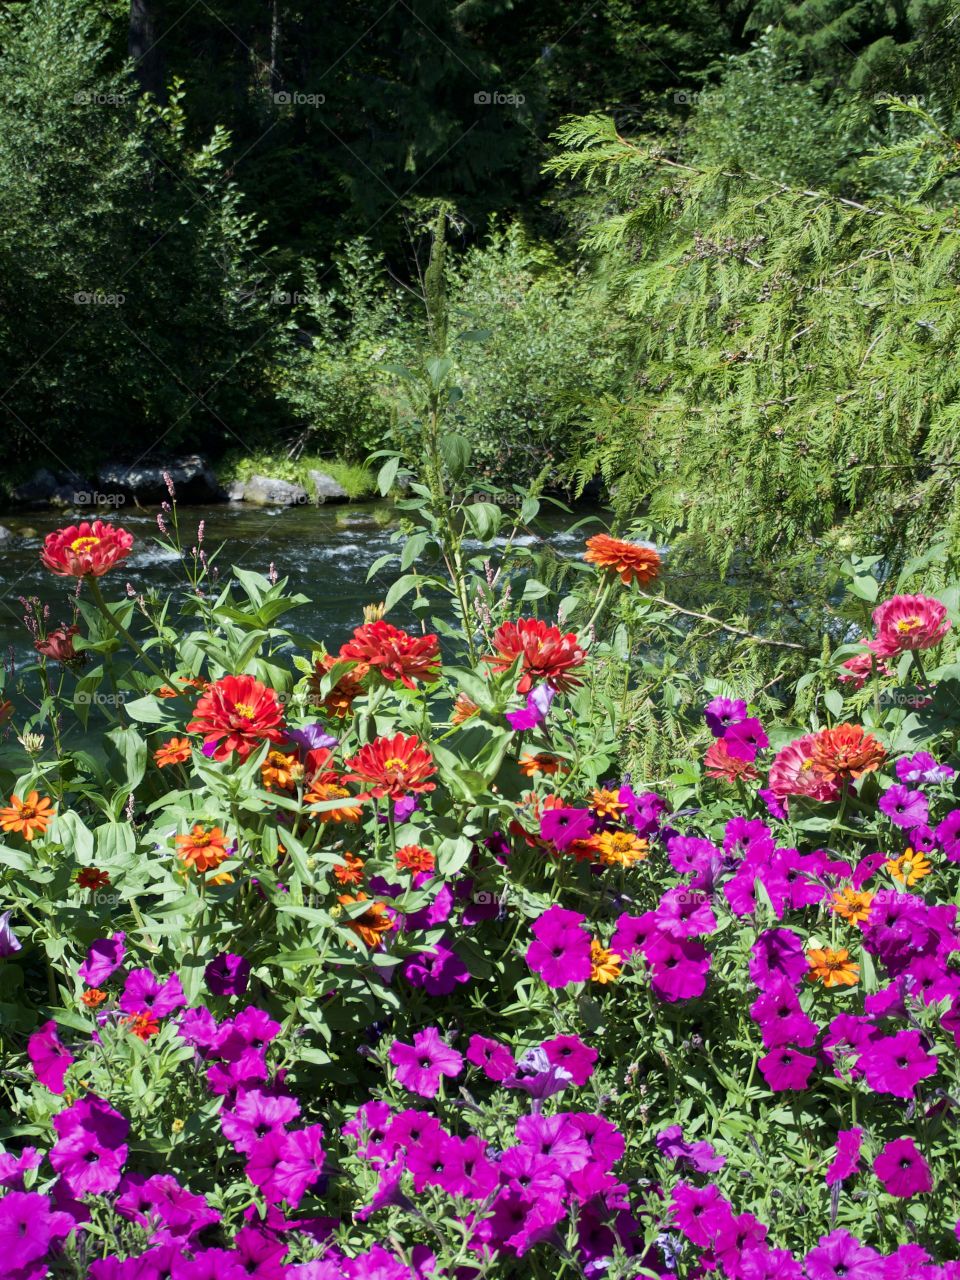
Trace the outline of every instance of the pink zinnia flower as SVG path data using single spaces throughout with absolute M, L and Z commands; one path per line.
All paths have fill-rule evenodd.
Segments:
M 905 652 L 931 648 L 942 640 L 951 626 L 945 607 L 939 600 L 921 595 L 902 595 L 885 602 L 874 611 L 873 620 L 877 635 L 871 646 L 878 655 L 884 657 L 895 657 Z
M 917 1194 L 929 1192 L 933 1184 L 929 1166 L 911 1138 L 905 1137 L 888 1142 L 874 1161 L 874 1171 L 888 1193 L 901 1198 L 909 1198 Z
M 821 802 L 830 802 L 838 799 L 840 794 L 839 788 L 835 782 L 814 770 L 813 763 L 813 751 L 817 735 L 808 734 L 792 742 L 778 753 L 771 764 L 768 779 L 770 789 L 777 798 L 781 800 L 792 795 L 800 795 Z
M 463 1069 L 463 1056 L 443 1041 L 436 1026 L 414 1034 L 413 1046 L 395 1040 L 389 1052 L 390 1061 L 397 1069 L 397 1081 L 407 1089 L 424 1097 L 436 1097 L 439 1090 L 441 1076 L 454 1077 Z

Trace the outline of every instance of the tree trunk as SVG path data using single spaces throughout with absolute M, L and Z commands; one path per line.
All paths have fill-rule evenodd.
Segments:
M 161 20 L 159 0 L 130 0 L 128 46 L 129 57 L 134 61 L 134 72 L 143 91 L 149 92 L 161 100 L 163 92 L 163 63 L 160 47 L 163 31 L 157 29 Z

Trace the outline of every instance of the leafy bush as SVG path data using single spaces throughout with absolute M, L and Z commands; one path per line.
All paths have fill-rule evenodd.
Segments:
M 338 482 L 353 501 L 373 496 L 376 491 L 375 478 L 371 470 L 362 464 L 351 463 L 310 454 L 301 454 L 295 460 L 272 452 L 254 451 L 237 451 L 226 454 L 217 467 L 217 474 L 220 484 L 225 487 L 234 481 L 247 481 L 258 473 L 300 484 L 308 493 L 312 493 L 313 487 L 309 477 L 309 470 L 318 470 L 326 473 Z

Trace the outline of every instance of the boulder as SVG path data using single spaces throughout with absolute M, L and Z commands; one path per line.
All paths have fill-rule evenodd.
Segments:
M 8 527 L 0 525 L 0 544 L 5 543 L 12 539 L 15 535 Z
M 226 487 L 226 496 L 228 501 L 233 502 L 243 502 L 245 494 L 245 485 L 240 481 L 233 481 Z
M 331 476 L 319 470 L 308 470 L 308 477 L 314 488 L 317 504 L 323 504 L 327 502 L 343 502 L 349 500 L 349 496 L 340 484 Z
M 139 462 L 135 464 L 109 463 L 100 468 L 97 475 L 97 501 L 103 502 L 105 498 L 118 496 L 149 504 L 170 499 L 163 473 L 169 474 L 175 486 L 177 500 L 188 504 L 223 500 L 224 496 L 208 463 L 201 455 L 190 455 L 161 462 Z
M 28 480 L 17 486 L 12 490 L 11 497 L 12 501 L 20 505 L 36 507 L 44 506 L 58 487 L 58 480 L 56 475 L 46 468 L 38 468 Z
M 308 493 L 299 485 L 275 478 L 255 474 L 243 487 L 243 501 L 261 506 L 288 506 L 309 503 Z

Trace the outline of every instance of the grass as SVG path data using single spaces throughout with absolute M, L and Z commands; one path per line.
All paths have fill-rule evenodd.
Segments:
M 224 456 L 217 467 L 218 481 L 225 487 L 235 481 L 244 482 L 259 474 L 300 484 L 309 494 L 314 492 L 308 474 L 310 470 L 322 471 L 338 482 L 352 501 L 377 496 L 375 473 L 366 466 L 314 455 L 305 455 L 293 460 L 264 451 L 251 453 L 235 451 Z

